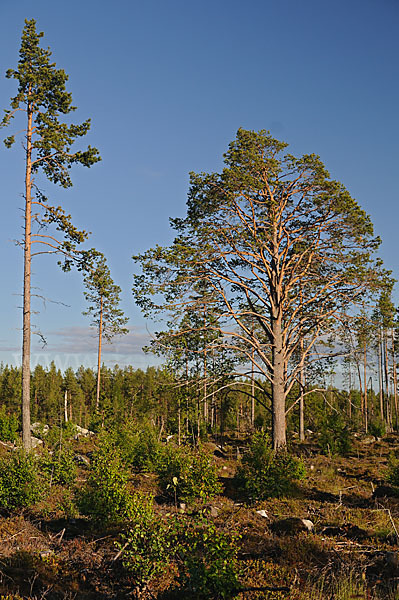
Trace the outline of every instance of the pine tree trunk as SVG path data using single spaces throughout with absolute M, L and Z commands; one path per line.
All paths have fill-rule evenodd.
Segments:
M 273 366 L 272 385 L 272 433 L 273 449 L 279 449 L 286 446 L 286 426 L 285 403 L 284 367 L 285 363 L 283 353 L 281 323 L 281 318 L 272 319 L 272 326 L 274 341 L 272 351 L 272 362 Z
M 303 339 L 301 336 L 300 345 L 301 359 L 300 378 L 300 389 L 299 412 L 299 437 L 300 441 L 305 441 L 304 413 L 304 387 L 305 383 L 304 370 L 304 344 Z
M 64 420 L 66 424 L 68 421 L 68 394 L 67 390 L 65 390 L 64 397 Z
M 198 446 L 200 442 L 200 433 L 201 429 L 200 427 L 201 417 L 201 413 L 200 398 L 198 394 L 197 405 L 197 435 L 196 446 Z
M 383 391 L 382 367 L 382 363 L 381 340 L 381 332 L 379 332 L 378 347 L 377 345 L 378 351 L 378 366 L 379 386 L 379 390 L 380 410 L 380 414 L 381 420 L 384 424 L 385 419 L 384 414 Z
M 363 423 L 364 421 L 364 397 L 362 379 L 360 366 L 358 358 L 356 356 L 356 364 L 358 377 L 360 392 L 360 401 L 361 419 Z
M 254 348 L 252 351 L 251 378 L 251 413 L 250 418 L 251 428 L 254 429 L 255 425 L 255 378 L 254 357 Z
M 206 308 L 205 305 L 203 310 L 204 322 L 204 329 L 203 333 L 204 339 L 204 350 L 203 369 L 204 379 L 203 392 L 204 396 L 203 405 L 203 416 L 205 427 L 207 427 L 208 421 L 208 409 L 207 386 L 207 361 L 206 338 Z
M 367 350 L 366 341 L 364 342 L 363 355 L 363 359 L 364 381 L 364 419 L 365 431 L 367 434 L 368 430 L 368 406 L 367 383 Z
M 203 366 L 204 372 L 204 380 L 203 391 L 204 397 L 203 410 L 203 414 L 205 426 L 208 424 L 208 408 L 207 387 L 207 353 L 205 349 L 204 354 L 204 362 Z
M 101 296 L 100 305 L 100 318 L 99 325 L 98 348 L 98 359 L 97 376 L 96 399 L 96 411 L 100 410 L 99 409 L 100 388 L 101 378 L 101 361 L 102 341 L 102 337 L 103 315 L 103 299 Z
M 286 446 L 286 425 L 285 402 L 285 371 L 286 363 L 283 348 L 282 317 L 281 306 L 281 282 L 279 270 L 279 247 L 277 230 L 275 216 L 271 214 L 271 221 L 273 224 L 273 228 L 271 253 L 272 257 L 271 264 L 272 270 L 270 280 L 270 287 L 272 303 L 271 308 L 272 352 L 272 438 L 273 449 L 277 450 Z
M 31 214 L 32 200 L 31 196 L 32 186 L 32 112 L 28 105 L 28 123 L 26 143 L 26 166 L 25 189 L 25 224 L 24 247 L 24 275 L 23 298 L 23 333 L 22 356 L 22 429 L 23 447 L 26 452 L 30 451 L 31 447 L 31 433 L 30 428 L 31 424 L 30 411 L 30 377 L 31 333 Z
M 352 407 L 351 390 L 352 386 L 351 375 L 351 366 L 349 362 L 349 366 L 348 377 L 349 378 L 348 385 L 348 416 L 350 422 L 352 419 Z
M 392 414 L 390 402 L 389 386 L 388 363 L 388 354 L 387 337 L 387 333 L 385 329 L 383 332 L 383 355 L 384 373 L 385 379 L 386 401 L 386 412 L 388 428 L 389 432 L 393 431 L 392 430 Z
M 398 430 L 398 403 L 397 380 L 397 367 L 395 355 L 395 347 L 394 330 L 393 327 L 391 331 L 392 353 L 392 363 L 393 377 L 393 387 L 395 411 L 395 429 Z
M 186 381 L 186 434 L 188 437 L 189 433 L 189 392 L 188 385 L 189 387 L 188 376 L 188 361 L 187 356 L 185 360 Z
M 181 400 L 180 395 L 179 393 L 178 402 L 178 446 L 182 445 L 181 444 Z
M 212 431 L 215 426 L 216 429 L 216 406 L 215 387 L 215 383 L 216 382 L 212 381 L 211 404 L 211 425 Z M 212 349 L 212 365 L 213 375 L 215 372 L 215 366 L 214 349 Z

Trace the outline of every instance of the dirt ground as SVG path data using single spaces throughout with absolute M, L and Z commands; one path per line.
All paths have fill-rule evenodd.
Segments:
M 399 437 L 392 434 L 379 441 L 366 437 L 356 439 L 350 456 L 332 458 L 319 454 L 314 440 L 295 447 L 295 451 L 305 459 L 308 477 L 290 497 L 272 499 L 248 506 L 239 495 L 232 479 L 236 465 L 236 460 L 215 456 L 224 490 L 223 494 L 213 500 L 206 513 L 220 529 L 240 535 L 239 551 L 242 591 L 235 596 L 240 600 L 270 599 L 315 600 L 323 598 L 399 599 L 399 496 L 385 481 L 388 456 L 393 451 L 399 451 Z M 50 497 L 31 510 L 15 514 L 3 512 L 0 517 L 0 598 L 10 600 L 118 599 L 133 597 L 134 581 L 122 565 L 116 544 L 121 532 L 120 528 L 94 528 L 86 518 L 68 516 L 69 490 L 53 487 Z M 175 575 L 172 563 L 143 591 L 142 598 L 174 598 L 170 590 Z M 156 481 L 153 475 L 135 475 L 131 482 L 132 487 L 157 493 Z M 159 499 L 156 509 L 166 518 L 179 508 L 165 504 Z M 310 530 L 303 526 L 301 519 L 311 520 Z M 199 509 L 187 506 L 186 511 Z

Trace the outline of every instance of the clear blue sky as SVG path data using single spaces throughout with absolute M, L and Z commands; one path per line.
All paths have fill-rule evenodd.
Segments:
M 112 3 L 99 0 L 69 0 L 68 4 L 46 0 L 3 2 L 0 27 L 0 108 L 7 108 L 16 84 L 4 78 L 5 70 L 16 66 L 24 18 L 36 18 L 38 29 L 45 32 L 44 44 L 52 49 L 54 61 L 70 75 L 68 88 L 78 109 L 73 117 L 77 123 L 91 116 L 93 129 L 86 140 L 100 149 L 103 161 L 89 170 L 76 168 L 72 175 L 75 187 L 66 191 L 47 183 L 46 190 L 55 205 L 62 204 L 79 226 L 93 232 L 90 243 L 106 254 L 114 279 L 123 288 L 123 308 L 129 316 L 131 333 L 104 353 L 105 363 L 143 367 L 152 360 L 139 350 L 156 326 L 144 322 L 131 297 L 133 264 L 130 256 L 154 245 L 170 243 L 169 216 L 184 216 L 189 171 L 215 171 L 221 168 L 223 153 L 239 127 L 270 130 L 274 136 L 289 143 L 291 152 L 298 154 L 313 152 L 319 154 L 334 178 L 341 180 L 370 216 L 383 242 L 381 254 L 387 267 L 399 278 L 397 254 L 399 209 L 397 187 L 399 132 L 399 0 L 241 0 L 184 0 L 122 0 Z M 51 257 L 43 257 L 34 264 L 36 293 L 69 306 L 35 300 L 35 321 L 49 341 L 45 351 L 33 340 L 33 362 L 49 363 L 54 358 L 60 367 L 95 364 L 95 341 L 81 312 L 85 307 L 79 275 L 61 273 Z M 0 147 L 2 216 L 0 223 L 2 282 L 0 301 L 0 361 L 17 364 L 20 360 L 21 320 L 22 254 L 12 241 L 21 235 L 21 215 L 24 169 L 22 149 L 17 145 L 11 150 Z

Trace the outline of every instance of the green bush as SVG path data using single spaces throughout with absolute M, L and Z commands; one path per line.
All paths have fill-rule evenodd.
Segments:
M 15 453 L 0 464 L 0 506 L 4 508 L 10 509 L 26 507 L 33 505 L 41 498 L 42 492 L 42 486 L 39 477 L 36 460 L 31 454 L 19 453 Z
M 19 424 L 17 416 L 14 413 L 10 415 L 6 413 L 4 405 L 0 410 L 0 439 L 4 442 L 14 442 L 18 436 L 17 431 L 18 433 Z
M 69 440 L 76 435 L 77 431 L 76 425 L 71 422 L 66 422 L 59 426 L 52 426 L 47 434 L 43 439 L 45 440 L 46 446 L 54 448 L 64 443 Z
M 150 472 L 155 470 L 160 452 L 162 447 L 158 441 L 156 433 L 153 427 L 146 425 L 138 429 L 136 423 L 127 423 L 123 428 L 118 427 L 114 433 L 111 433 L 115 443 L 120 450 L 122 456 L 127 465 L 139 472 Z
M 157 472 L 160 486 L 164 494 L 170 498 L 175 500 L 179 499 L 188 500 L 196 498 L 203 500 L 209 500 L 222 491 L 222 487 L 218 480 L 217 467 L 212 461 L 210 456 L 202 450 L 192 451 L 185 447 L 166 446 L 160 455 L 158 461 Z
M 238 561 L 237 556 L 239 535 L 230 536 L 220 530 L 208 519 L 200 515 L 195 517 L 187 515 L 169 515 L 169 524 L 165 523 L 153 510 L 153 497 L 135 494 L 133 498 L 133 506 L 128 531 L 121 536 L 121 541 L 116 544 L 120 552 L 123 566 L 132 574 L 136 591 L 142 593 L 150 581 L 165 570 L 172 559 L 178 570 L 177 581 L 178 586 L 174 591 L 177 597 L 198 599 L 219 598 L 233 599 L 240 590 Z
M 168 527 L 163 522 L 155 513 L 153 507 L 153 499 L 152 495 L 147 496 L 141 493 L 135 493 L 132 498 L 129 526 L 127 532 L 121 535 L 121 542 L 116 544 L 122 555 L 122 564 L 130 573 L 134 579 L 136 590 L 142 592 L 151 580 L 167 567 L 170 557 L 171 540 Z
M 380 420 L 382 419 L 375 419 L 369 423 L 368 430 L 370 434 L 376 438 L 382 438 L 386 433 L 386 427 L 385 423 Z
M 132 512 L 132 497 L 127 488 L 128 474 L 119 452 L 112 444 L 105 440 L 93 456 L 88 479 L 85 485 L 78 495 L 77 502 L 81 513 L 90 517 L 95 521 L 108 522 L 119 522 L 129 520 Z
M 324 417 L 321 423 L 319 442 L 322 452 L 327 455 L 338 455 L 345 456 L 351 451 L 351 436 L 349 427 L 343 417 L 338 412 L 334 412 Z
M 177 540 L 174 545 L 176 554 L 179 573 L 178 577 L 179 591 L 185 598 L 206 599 L 210 598 L 233 599 L 239 592 L 241 587 L 238 579 L 239 573 L 239 564 L 237 558 L 239 536 L 234 534 L 230 536 L 217 528 L 213 522 L 201 517 L 195 519 L 182 517 L 176 528 L 177 534 Z
M 45 475 L 50 484 L 69 485 L 75 482 L 77 473 L 76 466 L 74 462 L 74 454 L 71 448 L 61 445 L 57 448 L 55 448 L 53 452 L 45 451 L 40 458 L 40 469 Z
M 62 431 L 63 439 L 65 440 L 69 440 L 77 434 L 77 426 L 71 421 L 67 421 L 69 422 L 64 422 L 62 425 Z
M 76 504 L 76 500 L 75 491 L 73 488 L 63 487 L 59 488 L 56 506 L 57 510 L 61 511 L 64 518 L 68 520 L 77 518 L 79 514 L 78 508 Z
M 305 477 L 305 468 L 302 461 L 290 455 L 285 451 L 273 451 L 268 435 L 263 432 L 256 432 L 252 438 L 250 446 L 237 470 L 236 479 L 237 485 L 250 500 L 258 500 L 288 494 L 294 487 L 294 482 Z
M 387 471 L 386 476 L 387 481 L 393 486 L 399 488 L 399 458 L 395 454 L 391 453 L 388 459 L 388 467 Z

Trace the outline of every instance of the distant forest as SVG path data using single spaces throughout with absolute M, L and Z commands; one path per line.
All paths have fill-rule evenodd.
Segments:
M 120 421 L 134 421 L 137 427 L 149 426 L 157 430 L 160 439 L 172 434 L 176 443 L 190 442 L 195 444 L 209 435 L 221 436 L 233 433 L 245 433 L 261 428 L 270 430 L 272 425 L 270 406 L 267 399 L 271 387 L 255 374 L 251 380 L 238 372 L 223 372 L 222 365 L 217 365 L 213 356 L 206 364 L 199 353 L 192 362 L 188 360 L 180 372 L 170 362 L 160 367 L 149 367 L 145 370 L 115 366 L 111 368 L 102 365 L 99 406 L 96 407 L 97 370 L 81 366 L 75 372 L 71 367 L 63 372 L 53 363 L 48 367 L 36 366 L 31 375 L 31 421 L 58 427 L 68 421 L 94 431 L 115 426 Z M 365 322 L 358 321 L 358 331 L 344 334 L 339 349 L 342 356 L 320 360 L 315 367 L 307 369 L 303 389 L 299 384 L 293 388 L 287 401 L 287 438 L 305 438 L 307 430 L 319 431 L 324 427 L 339 427 L 381 435 L 398 429 L 397 369 L 398 333 L 393 320 L 388 328 L 381 318 L 373 320 L 374 328 L 363 329 Z M 0 419 L 13 414 L 19 423 L 21 396 L 21 368 L 1 364 L 0 369 L 0 394 L 1 400 Z

